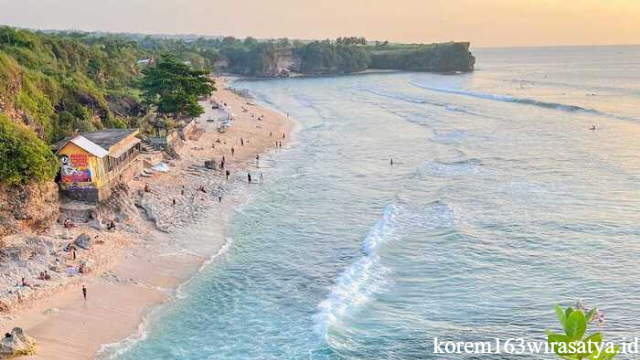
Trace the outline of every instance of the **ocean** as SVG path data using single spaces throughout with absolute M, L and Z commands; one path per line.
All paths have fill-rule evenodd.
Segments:
M 262 157 L 266 185 L 252 190 L 248 201 L 229 219 L 228 246 L 183 287 L 176 299 L 152 312 L 136 341 L 128 341 L 113 358 L 120 360 L 208 359 L 508 359 L 510 354 L 434 354 L 433 340 L 474 341 L 515 338 L 543 342 L 545 329 L 558 330 L 553 305 L 569 306 L 581 298 L 588 307 L 599 306 L 607 321 L 599 328 L 607 339 L 620 341 L 638 336 L 640 227 L 640 46 L 476 49 L 477 71 L 467 74 L 386 73 L 334 77 L 236 81 L 232 86 L 250 91 L 261 102 L 288 114 L 300 124 L 289 147 Z M 548 355 L 523 354 L 522 359 L 552 358 Z

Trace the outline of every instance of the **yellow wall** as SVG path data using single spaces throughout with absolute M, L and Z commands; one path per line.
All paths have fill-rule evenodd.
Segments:
M 60 184 L 62 188 L 68 188 L 72 187 L 77 188 L 100 188 L 104 182 L 104 172 L 102 162 L 99 158 L 90 154 L 73 143 L 69 142 L 57 153 L 61 168 L 61 177 Z

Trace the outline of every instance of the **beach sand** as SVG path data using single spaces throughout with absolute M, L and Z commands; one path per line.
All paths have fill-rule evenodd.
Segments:
M 72 282 L 43 299 L 34 301 L 28 308 L 15 313 L 9 321 L 1 324 L 4 332 L 15 326 L 20 326 L 37 341 L 37 355 L 28 358 L 70 360 L 93 359 L 103 344 L 117 343 L 135 334 L 147 311 L 154 306 L 172 298 L 177 287 L 188 279 L 225 244 L 226 221 L 238 203 L 238 199 L 224 197 L 222 202 L 218 203 L 216 187 L 246 187 L 246 172 L 251 168 L 256 182 L 260 181 L 254 157 L 274 147 L 276 139 L 285 145 L 293 124 L 286 116 L 257 105 L 248 105 L 248 100 L 226 89 L 222 79 L 216 79 L 217 92 L 213 94 L 220 102 L 225 103 L 234 115 L 231 128 L 221 135 L 215 129 L 216 124 L 205 120 L 221 115 L 219 111 L 211 109 L 211 104 L 203 102 L 206 112 L 197 122 L 205 131 L 196 135 L 179 151 L 180 159 L 173 161 L 170 172 L 156 174 L 151 178 L 132 181 L 129 185 L 132 191 L 141 191 L 147 183 L 153 192 L 144 195 L 149 204 L 153 203 L 158 224 L 169 230 L 169 233 L 157 230 L 151 222 L 140 220 L 143 225 L 136 234 L 126 233 L 118 234 L 120 245 L 91 251 L 111 252 L 103 255 L 109 259 L 101 268 Z M 232 180 L 226 181 L 222 173 L 213 174 L 202 172 L 203 161 L 213 159 L 219 162 L 223 154 L 226 158 L 226 167 L 232 171 Z M 193 220 L 208 222 L 206 238 L 198 237 L 198 233 L 190 234 L 190 229 L 197 227 Z M 176 251 L 176 238 L 182 239 L 185 252 Z M 81 285 L 86 285 L 88 292 L 87 302 L 82 297 Z M 201 184 L 208 190 L 206 194 L 196 190 Z M 231 147 L 235 147 L 235 156 L 231 156 Z M 243 147 L 240 143 L 240 138 L 246 139 Z M 216 148 L 210 146 L 219 138 Z M 184 185 L 185 196 L 179 195 Z M 177 198 L 177 205 L 172 205 L 173 198 Z M 265 115 L 261 121 L 256 119 L 261 115 Z M 243 105 L 249 111 L 243 112 Z

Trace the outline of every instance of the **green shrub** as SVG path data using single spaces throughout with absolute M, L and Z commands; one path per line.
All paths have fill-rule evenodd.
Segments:
M 53 180 L 58 170 L 58 163 L 56 157 L 45 143 L 36 136 L 33 132 L 26 128 L 12 122 L 4 115 L 0 113 L 0 182 L 7 185 L 20 185 L 27 184 L 31 182 L 41 182 Z
M 563 359 L 569 359 L 612 360 L 619 351 L 619 347 L 611 345 L 605 346 L 603 335 L 598 332 L 588 335 L 586 333 L 589 323 L 596 318 L 597 309 L 593 308 L 585 315 L 582 310 L 569 307 L 565 310 L 556 305 L 555 309 L 558 320 L 562 327 L 563 333 L 555 333 L 547 331 L 547 341 L 558 356 Z M 598 351 L 595 344 L 600 346 L 602 350 Z
M 38 82 L 42 79 L 43 75 L 30 73 L 23 74 L 23 81 L 22 86 L 16 100 L 16 105 L 26 113 L 29 124 L 37 130 L 40 137 L 46 140 L 52 139 L 54 135 L 53 128 L 52 119 L 54 115 L 54 108 L 50 101 L 50 98 L 37 86 Z

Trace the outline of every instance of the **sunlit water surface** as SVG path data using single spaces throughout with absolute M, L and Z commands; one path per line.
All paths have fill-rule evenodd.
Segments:
M 433 355 L 433 337 L 463 342 L 513 337 L 542 341 L 544 329 L 556 328 L 553 304 L 567 305 L 580 298 L 588 305 L 601 307 L 607 321 L 603 329 L 612 339 L 639 335 L 640 213 L 640 47 L 631 47 L 478 50 L 478 71 L 455 76 L 409 73 L 237 82 L 233 86 L 250 90 L 260 101 L 287 113 L 301 124 L 292 146 L 262 161 L 267 184 L 252 190 L 251 200 L 232 217 L 228 236 L 232 242 L 228 252 L 216 259 L 181 290 L 188 296 L 163 307 L 150 320 L 143 339 L 117 357 L 121 360 L 176 359 L 362 359 L 486 358 L 480 355 Z M 497 359 L 513 356 L 493 355 Z

